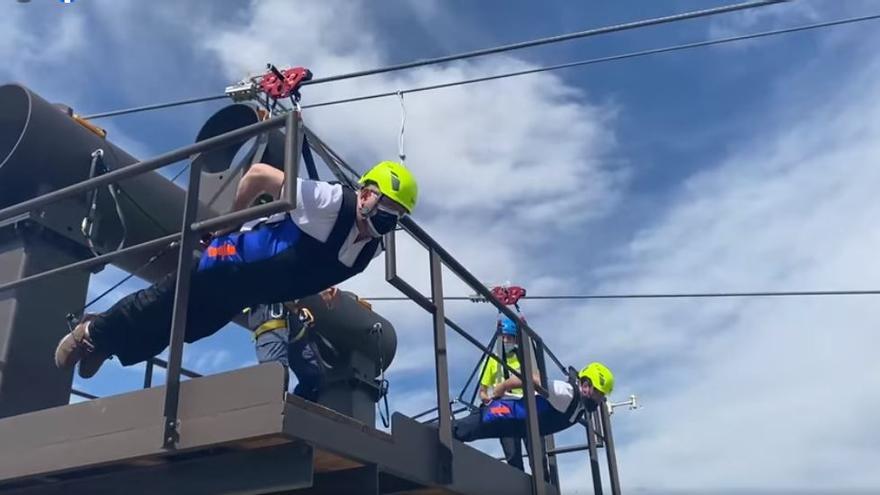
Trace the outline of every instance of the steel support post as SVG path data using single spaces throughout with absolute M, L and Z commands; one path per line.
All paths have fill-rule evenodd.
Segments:
M 68 272 L 65 276 L 45 279 L 38 283 L 12 290 L 7 295 L 0 291 L 0 418 L 61 406 L 69 403 L 73 372 L 69 369 L 57 369 L 50 357 L 60 339 L 69 332 L 65 319 L 65 314 L 83 306 L 86 299 L 89 276 L 87 272 Z M 0 227 L 0 281 L 12 280 L 56 267 L 76 259 L 73 253 L 41 232 L 37 225 L 25 225 Z
M 432 249 L 430 255 L 431 293 L 434 309 L 433 313 L 435 356 L 435 365 L 437 392 L 438 415 L 439 455 L 438 476 L 440 481 L 444 483 L 452 483 L 452 417 L 450 409 L 450 403 L 446 333 L 446 325 L 443 296 L 442 267 L 440 256 Z
M 153 370 L 154 364 L 152 360 L 148 360 L 146 363 L 144 378 L 144 383 L 143 388 L 150 388 L 152 384 L 153 374 Z
M 286 115 L 285 124 L 284 170 L 285 177 L 284 182 L 285 193 L 283 198 L 293 209 L 297 203 L 297 189 L 296 185 L 299 171 L 299 159 L 303 145 L 304 138 L 301 113 L 298 111 L 292 111 Z
M 535 339 L 535 352 L 536 362 L 541 380 L 541 384 L 545 390 L 549 390 L 549 380 L 546 365 L 545 353 L 546 347 L 542 339 Z M 558 465 L 556 457 L 547 455 L 547 465 L 549 472 L 549 478 L 554 486 L 559 487 Z M 555 450 L 555 440 L 553 435 L 544 436 L 544 452 L 548 453 Z
M 201 167 L 194 162 L 190 168 L 189 180 L 181 228 L 181 236 L 173 310 L 166 383 L 164 410 L 164 425 L 163 448 L 174 449 L 179 439 L 178 416 L 179 394 L 183 347 L 186 328 L 193 262 L 193 253 L 199 238 L 199 233 L 191 228 L 197 214 Z
M 466 383 L 462 388 L 461 392 L 458 397 L 459 401 L 464 402 L 464 396 L 472 380 L 476 377 L 477 381 L 470 399 L 467 403 L 472 404 L 476 399 L 480 385 L 480 381 L 489 361 L 489 357 L 484 354 L 480 361 L 478 361 L 471 373 Z M 499 331 L 496 331 L 490 341 L 487 347 L 489 349 L 493 349 L 500 333 Z
M 589 458 L 594 490 L 594 495 L 603 495 L 603 490 L 601 476 L 601 470 L 599 465 L 595 432 L 593 418 L 594 413 L 588 411 L 585 424 L 586 434 L 588 442 Z
M 547 452 L 548 456 L 557 456 L 563 454 L 582 451 L 588 450 L 589 446 L 586 444 L 580 444 L 578 445 L 574 445 L 556 448 L 553 450 Z
M 521 368 L 523 377 L 523 390 L 527 416 L 527 445 L 532 474 L 533 495 L 546 495 L 546 488 L 544 470 L 544 452 L 542 439 L 540 433 L 535 394 L 536 390 L 533 378 L 536 371 L 533 367 L 533 351 L 531 339 L 523 330 L 521 321 L 517 318 L 518 324 L 517 338 L 519 342 Z
M 610 414 L 607 406 L 607 402 L 603 401 L 598 408 L 599 417 L 602 427 L 608 466 L 612 495 L 620 495 L 621 491 L 617 466 L 616 453 L 611 429 Z

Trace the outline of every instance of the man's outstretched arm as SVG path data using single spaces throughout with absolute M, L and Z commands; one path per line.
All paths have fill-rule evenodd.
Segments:
M 262 194 L 269 194 L 276 200 L 280 195 L 284 179 L 284 172 L 269 165 L 261 163 L 257 163 L 252 165 L 240 180 L 235 195 L 232 211 L 238 211 L 246 208 L 252 205 L 255 200 Z
M 513 389 L 524 387 L 521 379 L 515 376 L 512 376 L 495 386 L 494 391 L 494 397 L 497 398 L 503 397 L 505 393 Z M 533 380 L 535 384 L 540 384 L 541 379 L 539 373 L 535 372 L 533 375 Z

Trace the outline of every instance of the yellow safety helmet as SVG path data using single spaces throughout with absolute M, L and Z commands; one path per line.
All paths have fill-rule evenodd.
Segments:
M 359 183 L 363 185 L 369 183 L 375 184 L 383 195 L 405 208 L 408 213 L 412 213 L 417 203 L 418 189 L 417 182 L 409 170 L 400 163 L 391 161 L 383 161 L 374 166 L 360 178 Z
M 594 388 L 607 396 L 612 392 L 614 385 L 614 377 L 611 371 L 604 364 L 597 362 L 592 362 L 582 369 L 578 374 L 578 378 L 589 378 Z

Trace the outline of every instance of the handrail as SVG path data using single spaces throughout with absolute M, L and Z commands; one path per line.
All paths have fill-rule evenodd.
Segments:
M 244 141 L 262 132 L 281 127 L 285 121 L 285 116 L 279 116 L 230 131 L 166 153 L 157 157 L 139 162 L 62 188 L 16 204 L 0 210 L 0 222 L 21 214 L 66 198 L 72 197 L 95 188 L 117 182 L 154 170 L 200 153 L 206 152 L 236 142 Z
M 386 237 L 386 280 L 434 316 L 435 362 L 438 404 L 448 404 L 438 409 L 438 438 L 441 448 L 437 479 L 445 484 L 452 481 L 452 425 L 453 413 L 449 399 L 449 381 L 446 356 L 445 328 L 451 328 L 513 375 L 522 379 L 527 412 L 528 447 L 532 466 L 533 493 L 545 494 L 543 479 L 545 454 L 537 422 L 536 393 L 546 394 L 546 373 L 542 373 L 542 383 L 535 383 L 532 359 L 533 341 L 541 355 L 541 368 L 545 351 L 561 369 L 561 363 L 546 347 L 538 334 L 512 311 L 495 299 L 484 285 L 411 218 L 405 216 L 400 223 L 403 230 L 428 250 L 430 259 L 431 297 L 427 298 L 397 275 L 394 231 Z M 151 384 L 153 364 L 166 367 L 164 447 L 175 449 L 179 436 L 177 416 L 180 376 L 197 377 L 201 375 L 182 368 L 183 340 L 189 291 L 189 274 L 198 234 L 294 208 L 296 204 L 296 180 L 304 134 L 300 113 L 296 111 L 221 134 L 105 174 L 79 182 L 0 210 L 0 222 L 60 200 L 80 194 L 86 191 L 154 170 L 185 158 L 233 143 L 282 126 L 286 127 L 284 162 L 285 194 L 278 201 L 195 222 L 198 203 L 198 190 L 201 165 L 192 162 L 180 232 L 110 253 L 74 263 L 0 286 L 0 293 L 33 281 L 70 270 L 101 265 L 125 255 L 160 247 L 169 243 L 178 243 L 177 287 L 175 292 L 168 362 L 157 358 L 149 360 L 144 386 Z M 442 269 L 444 265 L 456 276 L 497 308 L 500 313 L 518 322 L 522 372 L 514 370 L 502 359 L 444 314 Z M 326 163 L 335 174 L 344 175 L 340 167 L 354 170 L 334 153 L 333 163 Z M 603 429 L 609 427 L 607 418 L 601 418 Z M 608 447 L 614 448 L 608 431 Z M 609 461 L 613 460 L 613 452 L 609 452 Z
M 98 396 L 73 388 L 71 390 L 71 395 L 75 395 L 86 399 L 96 399 L 99 397 Z

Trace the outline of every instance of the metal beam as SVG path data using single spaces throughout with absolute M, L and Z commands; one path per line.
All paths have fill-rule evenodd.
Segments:
M 73 388 L 71 390 L 71 395 L 73 395 L 81 397 L 87 399 L 95 399 L 99 398 L 98 396 Z
M 123 466 L 112 472 L 98 472 L 93 475 L 4 491 L 8 495 L 67 495 L 73 493 L 87 493 L 91 495 L 115 495 L 121 493 L 128 495 L 154 495 L 158 493 L 183 493 L 193 495 L 233 494 L 240 495 L 255 495 L 301 489 L 312 485 L 312 450 L 305 445 L 289 443 L 260 450 L 231 451 L 181 460 L 174 460 L 154 466 L 140 467 Z
M 145 370 L 143 388 L 150 388 L 152 385 L 153 374 L 153 370 L 154 364 L 152 360 L 148 360 L 146 363 Z
M 198 242 L 198 233 L 190 228 L 196 217 L 198 208 L 198 193 L 200 181 L 201 167 L 197 164 L 191 164 L 181 229 L 182 235 L 177 269 L 170 337 L 164 408 L 164 423 L 163 446 L 167 449 L 175 448 L 179 439 L 178 410 L 183 348 L 186 330 L 193 263 L 193 253 Z
M 599 464 L 593 418 L 595 413 L 588 411 L 585 426 L 588 443 L 587 444 L 589 452 L 589 459 L 594 491 L 594 495 L 603 495 L 603 490 L 601 476 L 601 470 Z
M 55 276 L 79 269 L 88 270 L 105 265 L 119 258 L 144 251 L 156 250 L 171 243 L 179 239 L 179 233 L 176 233 L 133 246 L 99 256 L 45 271 L 0 285 L 0 295 L 7 291 L 30 284 L 34 283 L 45 278 Z
M 50 357 L 59 340 L 70 331 L 65 323 L 65 315 L 84 304 L 87 294 L 89 272 L 68 272 L 67 274 L 49 279 L 44 278 L 32 285 L 20 287 L 0 296 L 0 418 L 67 404 L 69 404 L 73 370 L 56 368 Z M 0 280 L 12 280 L 59 266 L 77 259 L 73 254 L 50 238 L 46 238 L 37 226 L 23 226 L 0 228 Z
M 602 426 L 603 435 L 605 442 L 605 448 L 608 466 L 612 495 L 620 495 L 621 491 L 619 479 L 614 441 L 611 429 L 610 414 L 607 406 L 607 402 L 603 400 L 598 407 L 599 418 Z
M 366 466 L 323 473 L 315 473 L 311 488 L 295 492 L 299 495 L 335 495 L 347 493 L 356 493 L 360 495 L 380 495 L 379 486 L 379 474 L 375 465 L 366 465 Z
M 533 350 L 530 337 L 523 332 L 522 328 L 518 328 L 517 337 L 519 344 L 521 370 L 524 376 L 523 385 L 523 399 L 526 403 L 527 423 L 527 444 L 532 475 L 533 495 L 546 495 L 546 491 L 543 441 L 540 432 L 535 394 L 535 390 L 533 360 Z M 517 317 L 518 326 L 522 326 L 522 320 Z
M 284 153 L 284 186 L 285 190 L 284 199 L 287 203 L 293 207 L 297 204 L 297 181 L 299 170 L 299 159 L 302 150 L 304 137 L 302 125 L 302 119 L 300 111 L 292 111 L 286 115 L 285 124 L 286 131 Z
M 544 450 L 547 455 L 547 465 L 549 478 L 554 486 L 559 486 L 559 478 L 557 461 L 556 457 L 549 456 L 549 451 L 555 450 L 555 440 L 553 435 L 548 435 L 543 438 L 544 444 Z M 545 356 L 546 346 L 542 340 L 536 340 L 535 343 L 536 362 L 540 377 L 540 383 L 544 388 L 549 390 L 549 380 L 546 368 L 546 363 Z
M 473 404 L 479 391 L 480 381 L 489 361 L 489 357 L 484 353 L 480 360 L 478 360 L 465 384 L 462 388 L 458 398 L 459 401 L 464 402 L 464 396 L 472 380 L 476 377 L 476 382 L 470 399 L 467 403 Z M 488 349 L 492 349 L 494 346 L 501 332 L 495 331 L 487 346 Z
M 168 362 L 163 359 L 157 357 L 153 357 L 148 361 L 154 365 L 166 369 L 168 368 Z M 185 376 L 189 378 L 198 378 L 204 376 L 199 373 L 185 368 L 181 368 L 181 375 Z
M 113 183 L 148 172 L 190 157 L 199 153 L 207 151 L 235 142 L 244 141 L 262 132 L 281 127 L 284 122 L 284 116 L 272 118 L 213 137 L 166 153 L 154 158 L 142 161 L 123 168 L 112 171 L 97 177 L 80 182 L 22 202 L 0 210 L 0 223 L 15 216 L 69 197 L 72 197 L 98 187 Z
M 218 230 L 226 227 L 238 225 L 244 222 L 258 218 L 293 209 L 293 206 L 285 201 L 275 201 L 268 203 L 254 206 L 209 219 L 197 222 L 191 223 L 191 229 L 198 233 L 206 233 Z
M 443 296 L 442 267 L 440 259 L 436 252 L 432 250 L 430 254 L 430 266 L 431 292 L 434 309 L 433 315 L 434 331 L 435 371 L 437 391 L 438 417 L 439 426 L 438 430 L 439 448 L 438 478 L 443 482 L 451 483 L 453 477 L 452 466 L 453 449 L 452 442 L 452 417 L 449 406 L 450 402 L 446 336 L 446 329 Z

